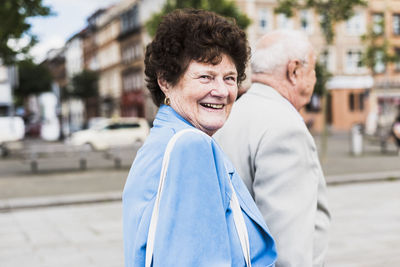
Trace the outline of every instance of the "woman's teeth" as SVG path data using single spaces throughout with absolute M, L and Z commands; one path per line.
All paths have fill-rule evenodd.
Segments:
M 215 104 L 203 103 L 205 104 L 200 104 L 206 107 L 212 108 L 215 109 L 219 109 L 223 108 L 224 105 L 222 104 Z

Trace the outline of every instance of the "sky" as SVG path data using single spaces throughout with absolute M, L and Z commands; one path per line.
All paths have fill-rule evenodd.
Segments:
M 32 25 L 31 30 L 32 33 L 38 36 L 39 42 L 31 51 L 31 53 L 34 57 L 36 62 L 41 62 L 49 49 L 62 47 L 68 39 L 85 27 L 86 23 L 86 19 L 98 9 L 107 7 L 121 0 L 43 0 L 44 4 L 51 7 L 54 15 L 46 17 L 38 17 L 29 19 L 29 21 Z

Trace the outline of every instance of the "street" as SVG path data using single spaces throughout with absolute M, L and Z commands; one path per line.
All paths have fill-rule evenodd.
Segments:
M 400 255 L 399 251 L 400 243 L 400 181 L 370 183 L 363 183 L 333 186 L 328 187 L 329 201 L 332 214 L 332 222 L 330 247 L 327 259 L 327 267 L 376 267 L 380 266 L 393 267 L 400 266 Z
M 120 168 L 116 169 L 112 159 L 101 153 L 87 153 L 87 170 L 80 170 L 77 155 L 52 154 L 48 152 L 49 157 L 39 159 L 38 169 L 37 173 L 31 173 L 29 162 L 17 157 L 12 157 L 0 160 L 0 267 L 18 267 L 23 266 L 40 267 L 87 266 L 106 267 L 123 266 L 123 257 L 121 207 L 120 199 L 124 183 L 136 150 L 124 151 Z M 326 263 L 327 267 L 345 267 L 400 266 L 400 255 L 397 250 L 400 245 L 400 159 L 395 153 L 392 145 L 387 154 L 381 154 L 378 146 L 365 142 L 363 155 L 355 158 L 349 154 L 349 135 L 331 135 L 328 144 L 327 156 L 323 161 L 323 168 L 329 185 L 328 190 L 332 218 L 331 241 Z M 59 143 L 28 143 L 29 148 L 40 146 L 41 150 L 55 151 Z
M 104 267 L 123 266 L 122 226 L 121 221 L 121 202 L 113 202 L 67 206 L 12 211 L 0 214 L 0 261 L 2 267 L 18 267 L 22 266 L 41 267 L 61 267 L 65 266 L 84 267 L 91 266 Z M 329 186 L 329 196 L 331 211 L 333 215 L 330 247 L 327 258 L 326 267 L 375 267 L 379 266 L 394 267 L 400 266 L 400 255 L 398 249 L 400 245 L 400 180 L 388 182 L 347 184 L 343 185 Z
M 2 267 L 19 267 L 23 266 L 40 267 L 65 267 L 69 266 L 80 267 L 123 267 L 123 255 L 121 217 L 120 202 L 110 202 L 101 204 L 68 206 L 38 209 L 24 210 L 6 213 L 0 213 L 0 262 Z

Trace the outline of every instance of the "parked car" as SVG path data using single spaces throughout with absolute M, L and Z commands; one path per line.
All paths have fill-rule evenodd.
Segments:
M 91 128 L 73 133 L 69 141 L 72 145 L 79 146 L 85 145 L 95 150 L 106 150 L 112 147 L 125 146 L 144 142 L 149 132 L 149 126 L 146 120 L 142 118 L 130 117 L 129 118 L 107 119 L 94 124 Z
M 22 144 L 21 142 L 24 137 L 25 129 L 24 123 L 21 117 L 13 116 L 6 116 L 4 117 L 0 117 L 0 156 L 4 157 L 8 155 L 11 149 L 17 148 L 21 148 Z

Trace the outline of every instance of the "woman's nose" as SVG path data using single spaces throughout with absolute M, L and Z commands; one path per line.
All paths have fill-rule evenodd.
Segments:
M 213 87 L 213 89 L 211 91 L 211 95 L 217 97 L 227 97 L 229 94 L 229 90 L 228 86 L 224 83 L 224 81 L 219 79 L 215 79 L 212 85 Z

